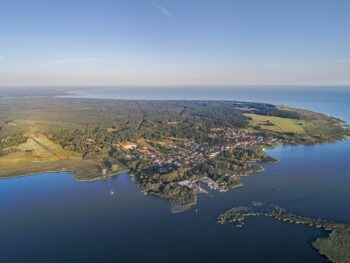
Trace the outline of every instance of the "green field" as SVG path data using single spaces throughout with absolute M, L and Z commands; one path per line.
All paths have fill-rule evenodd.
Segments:
M 267 130 L 280 133 L 294 133 L 305 134 L 305 128 L 309 127 L 313 124 L 312 123 L 308 121 L 295 119 L 278 117 L 274 116 L 269 116 L 253 114 L 244 114 L 245 116 L 250 118 L 249 124 L 250 126 L 255 128 L 259 127 L 260 129 Z
M 33 135 L 35 134 L 26 134 L 27 141 L 17 146 L 7 148 L 5 151 L 9 151 L 10 153 L 4 156 L 0 157 L 0 177 L 4 177 L 49 171 L 55 171 L 66 170 L 75 172 L 78 178 L 88 180 L 97 176 L 95 175 L 100 173 L 98 166 L 98 163 L 91 160 L 83 160 L 80 153 L 70 151 L 66 151 L 58 144 L 51 141 L 41 134 Z

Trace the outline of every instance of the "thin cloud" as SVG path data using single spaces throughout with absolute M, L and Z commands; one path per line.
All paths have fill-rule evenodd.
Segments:
M 82 58 L 74 58 L 58 59 L 46 61 L 43 65 L 50 66 L 61 65 L 74 64 L 88 62 L 93 62 L 97 61 L 97 59 L 92 57 L 84 57 Z
M 160 12 L 166 16 L 171 18 L 175 18 L 175 15 L 173 14 L 168 10 L 167 9 L 156 2 L 154 1 L 152 1 L 152 5 L 158 9 L 159 11 L 160 9 Z

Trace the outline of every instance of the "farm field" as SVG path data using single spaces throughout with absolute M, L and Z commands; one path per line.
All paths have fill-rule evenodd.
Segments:
M 280 133 L 294 133 L 305 134 L 305 128 L 309 128 L 312 124 L 308 121 L 295 119 L 278 117 L 274 116 L 269 116 L 254 114 L 243 114 L 246 116 L 250 118 L 249 124 L 251 127 L 255 127 L 259 126 L 261 128 L 259 129 L 267 130 Z
M 48 171 L 53 171 L 66 170 L 75 172 L 78 178 L 83 179 L 88 179 L 90 174 L 95 174 L 99 172 L 97 163 L 91 160 L 87 161 L 82 159 L 81 154 L 71 151 L 66 151 L 58 144 L 56 144 L 41 134 L 26 134 L 27 141 L 17 146 L 10 147 L 4 150 L 10 152 L 10 153 L 4 156 L 0 157 L 0 177 L 6 177 L 9 175 L 18 175 Z

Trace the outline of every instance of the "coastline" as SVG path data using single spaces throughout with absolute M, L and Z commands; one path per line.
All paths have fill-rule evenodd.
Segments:
M 106 180 L 110 178 L 114 177 L 120 174 L 127 173 L 129 172 L 126 170 L 108 175 L 106 175 L 98 177 L 91 179 L 81 179 L 77 178 L 76 173 L 77 172 L 73 170 L 59 169 L 57 170 L 49 170 L 40 172 L 36 172 L 24 173 L 26 174 L 12 176 L 0 177 L 0 181 L 3 180 L 15 179 L 18 178 L 30 176 L 41 174 L 52 173 L 67 173 L 71 174 L 74 179 L 79 182 L 92 182 L 102 180 Z

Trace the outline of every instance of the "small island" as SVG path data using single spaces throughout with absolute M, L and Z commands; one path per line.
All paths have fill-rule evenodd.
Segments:
M 322 219 L 296 215 L 277 205 L 265 205 L 261 202 L 253 202 L 252 206 L 246 207 L 248 206 L 235 207 L 228 210 L 218 216 L 218 223 L 223 224 L 227 222 L 234 224 L 239 228 L 244 227 L 245 219 L 249 217 L 254 217 L 263 216 L 272 218 L 281 221 L 293 224 L 301 224 L 316 228 L 321 228 L 330 233 L 327 238 L 319 238 L 311 245 L 318 250 L 320 254 L 325 256 L 333 262 L 340 263 L 350 263 L 350 225 L 344 224 Z
M 207 193 L 207 188 L 223 192 L 242 186 L 240 177 L 263 171 L 262 163 L 275 163 L 279 161 L 266 154 L 267 149 L 283 144 L 300 145 L 334 142 L 347 138 L 350 128 L 340 119 L 311 111 L 260 103 L 225 101 L 154 101 L 110 100 L 46 97 L 19 97 L 0 97 L 0 178 L 4 178 L 48 171 L 71 171 L 78 180 L 87 181 L 104 179 L 122 172 L 127 172 L 132 175 L 140 189 L 146 193 L 157 195 L 170 200 L 174 211 L 182 211 L 196 204 L 196 194 Z

